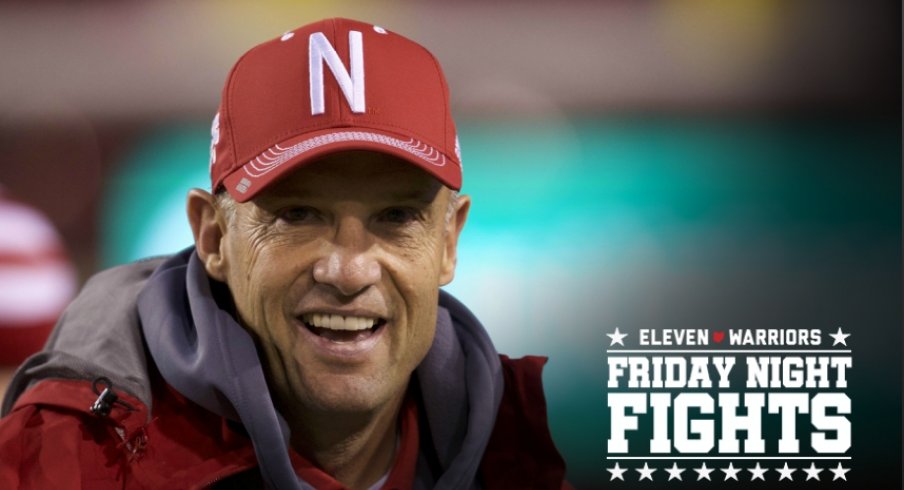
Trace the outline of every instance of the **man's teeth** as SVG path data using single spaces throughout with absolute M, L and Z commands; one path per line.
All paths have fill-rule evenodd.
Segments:
M 304 322 L 315 327 L 331 329 L 332 330 L 340 330 L 355 331 L 368 329 L 374 326 L 379 319 L 362 317 L 324 314 L 306 314 L 301 318 Z

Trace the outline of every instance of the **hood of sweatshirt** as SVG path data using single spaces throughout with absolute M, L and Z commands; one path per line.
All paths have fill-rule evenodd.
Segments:
M 269 487 L 282 489 L 313 488 L 298 478 L 290 462 L 288 448 L 290 437 L 288 425 L 273 403 L 254 341 L 230 313 L 231 305 L 225 286 L 209 279 L 192 247 L 170 258 L 122 266 L 95 276 L 64 314 L 43 352 L 35 355 L 18 371 L 3 402 L 3 414 L 9 411 L 18 395 L 29 385 L 46 378 L 93 379 L 100 375 L 110 378 L 117 387 L 142 400 L 150 408 L 150 383 L 147 370 L 148 354 L 165 380 L 184 396 L 212 412 L 242 424 L 251 438 L 263 477 Z M 411 379 L 417 386 L 422 409 L 421 430 L 428 430 L 430 447 L 422 447 L 415 479 L 415 488 L 461 489 L 478 487 L 478 469 L 494 426 L 503 391 L 503 380 L 499 358 L 483 326 L 465 306 L 441 290 L 433 345 Z

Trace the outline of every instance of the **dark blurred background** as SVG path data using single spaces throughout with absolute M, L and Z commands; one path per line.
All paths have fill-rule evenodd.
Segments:
M 608 433 L 603 372 L 606 332 L 644 328 L 843 328 L 853 333 L 854 468 L 849 479 L 900 487 L 901 221 L 901 2 L 822 0 L 415 1 L 137 1 L 0 1 L 0 183 L 6 195 L 41 212 L 56 226 L 79 283 L 99 269 L 149 255 L 172 252 L 191 243 L 182 205 L 189 187 L 206 187 L 210 124 L 228 68 L 249 47 L 318 18 L 340 16 L 369 21 L 417 40 L 437 55 L 449 80 L 454 114 L 460 128 L 466 191 L 475 199 L 463 240 L 458 276 L 449 289 L 477 312 L 504 353 L 550 355 L 545 379 L 553 433 L 569 465 L 569 478 L 579 488 L 599 488 L 607 481 L 605 444 Z M 0 292 L 16 287 L 0 279 Z

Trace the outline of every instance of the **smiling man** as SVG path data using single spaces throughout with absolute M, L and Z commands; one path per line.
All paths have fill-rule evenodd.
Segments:
M 212 128 L 211 191 L 191 190 L 186 207 L 196 245 L 173 256 L 118 267 L 94 276 L 63 315 L 44 351 L 29 359 L 19 370 L 4 401 L 0 433 L 0 488 L 188 488 L 373 489 L 564 488 L 564 464 L 550 437 L 541 382 L 542 357 L 513 360 L 497 354 L 485 330 L 467 308 L 439 288 L 454 279 L 458 240 L 472 203 L 458 192 L 462 183 L 461 159 L 445 81 L 435 58 L 421 46 L 380 26 L 335 18 L 290 31 L 247 52 L 230 72 Z

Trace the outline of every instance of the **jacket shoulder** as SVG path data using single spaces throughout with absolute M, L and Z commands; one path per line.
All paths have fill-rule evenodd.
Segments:
M 110 268 L 94 274 L 85 284 L 75 299 L 64 312 L 63 317 L 59 323 L 63 323 L 68 315 L 70 321 L 83 319 L 100 320 L 104 315 L 115 314 L 122 314 L 121 310 L 127 310 L 135 301 L 139 292 L 156 268 L 163 262 L 165 258 L 152 258 Z M 57 337 L 50 337 L 52 342 Z
M 548 426 L 546 402 L 542 384 L 542 370 L 548 358 L 536 356 L 526 356 L 515 360 L 504 355 L 500 355 L 504 381 L 504 391 L 493 431 L 481 464 L 481 472 L 486 488 L 533 488 L 552 489 L 569 488 L 564 479 L 565 463 L 554 443 Z
M 92 380 L 100 376 L 112 379 L 118 387 L 148 403 L 150 396 L 146 381 L 146 361 L 136 305 L 138 295 L 153 272 L 165 260 L 161 258 L 144 260 L 101 271 L 89 279 L 77 296 L 64 311 L 50 335 L 43 351 L 31 357 L 19 368 L 8 389 L 0 412 L 7 413 L 15 401 L 29 387 L 44 379 L 75 379 Z
M 49 488 L 65 490 L 86 488 L 109 489 L 123 487 L 123 461 L 127 458 L 121 439 L 108 421 L 88 416 L 84 412 L 91 403 L 91 393 L 70 381 L 57 382 L 49 380 L 30 391 L 29 398 L 0 420 L 0 488 L 38 489 Z M 55 383 L 62 383 L 63 387 L 52 387 L 62 392 L 53 396 L 61 403 L 48 403 L 47 392 Z
M 97 397 L 88 382 L 75 380 L 45 380 L 23 394 L 10 414 L 0 420 L 0 488 L 40 489 L 175 488 L 200 488 L 213 481 L 231 481 L 233 475 L 246 475 L 256 464 L 253 448 L 245 433 L 231 427 L 226 420 L 209 412 L 185 398 L 160 379 L 154 376 L 154 410 L 148 418 L 148 406 L 124 392 L 115 392 L 119 397 L 107 414 L 94 414 L 90 408 Z
M 92 352 L 101 351 L 93 342 L 100 341 L 123 324 L 137 324 L 137 314 L 135 308 L 138 295 L 149 277 L 164 259 L 148 259 L 107 269 L 96 274 L 87 281 L 77 296 L 63 312 L 47 343 L 45 350 L 63 350 L 75 354 L 90 348 Z

